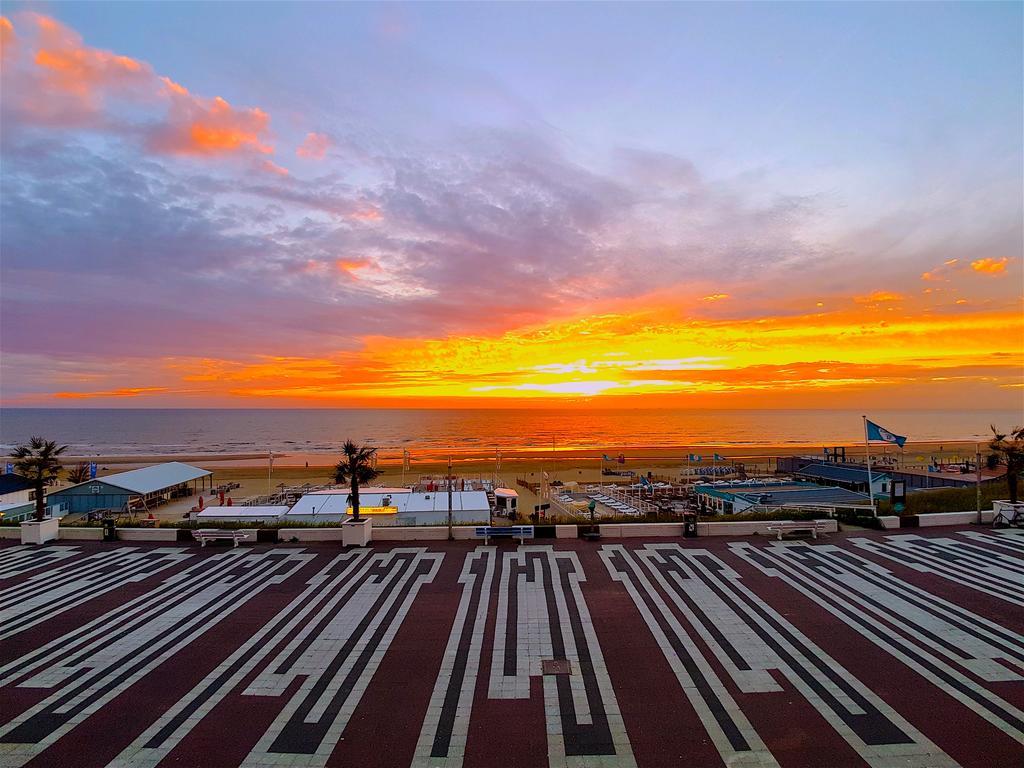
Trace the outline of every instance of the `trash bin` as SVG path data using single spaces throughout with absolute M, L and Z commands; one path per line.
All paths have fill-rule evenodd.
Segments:
M 697 514 L 692 512 L 688 512 L 683 514 L 683 536 L 688 538 L 697 537 Z
M 117 535 L 115 525 L 115 519 L 107 517 L 102 520 L 103 532 L 103 541 L 117 541 Z

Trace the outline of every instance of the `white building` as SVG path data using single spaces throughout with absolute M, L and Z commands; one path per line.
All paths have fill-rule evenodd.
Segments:
M 0 475 L 0 504 L 12 504 L 25 503 L 34 500 L 34 491 L 32 481 L 22 475 L 11 473 Z
M 368 487 L 360 490 L 360 514 L 371 519 L 375 526 L 445 525 L 448 517 L 448 491 L 416 492 L 406 489 Z M 283 517 L 285 522 L 338 523 L 351 518 L 350 493 L 345 488 L 305 494 Z M 452 491 L 452 521 L 459 524 L 487 524 L 490 519 L 490 504 L 485 491 Z

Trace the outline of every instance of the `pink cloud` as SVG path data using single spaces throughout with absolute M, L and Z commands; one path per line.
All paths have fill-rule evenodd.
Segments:
M 259 167 L 263 170 L 276 175 L 284 177 L 288 177 L 290 174 L 289 170 L 277 164 L 270 160 L 263 160 Z
M 297 156 L 310 159 L 323 159 L 332 143 L 329 137 L 323 133 L 310 132 L 296 151 Z
M 50 17 L 35 13 L 20 14 L 29 33 L 4 71 L 4 93 L 15 115 L 23 122 L 63 128 L 85 126 L 100 130 L 145 137 L 145 147 L 155 153 L 197 156 L 268 155 L 274 151 L 268 140 L 270 116 L 260 108 L 237 108 L 221 97 L 207 98 L 195 95 L 169 77 L 158 75 L 147 62 L 86 45 L 79 33 Z M 165 106 L 164 115 L 141 126 L 124 117 L 118 107 L 126 104 L 136 108 Z M 0 26 L 6 58 L 15 34 L 13 24 L 7 18 Z

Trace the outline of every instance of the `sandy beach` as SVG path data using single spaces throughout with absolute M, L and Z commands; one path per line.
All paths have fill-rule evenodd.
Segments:
M 214 473 L 214 484 L 237 483 L 241 486 L 229 494 L 234 504 L 270 492 L 281 486 L 330 484 L 335 457 L 322 453 L 275 454 L 272 471 L 268 466 L 267 454 L 175 454 L 134 456 L 68 457 L 65 464 L 72 465 L 79 461 L 96 461 L 101 476 L 165 461 L 180 461 L 208 469 Z M 517 478 L 536 485 L 547 472 L 548 479 L 586 484 L 628 482 L 630 478 L 601 476 L 602 452 L 598 450 L 527 450 L 503 452 L 500 472 L 496 471 L 495 454 L 476 449 L 452 454 L 453 473 L 464 478 L 496 479 L 520 492 L 522 509 L 531 509 L 537 498 L 526 487 L 517 483 Z M 703 466 L 710 466 L 713 454 L 717 453 L 728 461 L 742 462 L 748 474 L 772 474 L 775 470 L 777 457 L 795 455 L 821 455 L 821 446 L 767 446 L 749 447 L 700 445 L 667 448 L 638 446 L 620 451 L 627 457 L 624 464 L 604 462 L 607 467 L 677 479 L 690 453 L 704 456 Z M 403 472 L 401 457 L 383 455 L 378 464 L 383 473 L 377 484 L 392 486 L 410 484 L 422 476 L 443 475 L 447 472 L 447 456 L 425 451 L 412 453 L 410 469 Z M 947 462 L 974 458 L 975 444 L 963 442 L 921 442 L 907 444 L 902 453 L 903 466 L 922 468 L 934 458 Z M 180 519 L 195 500 L 184 500 L 159 508 L 155 514 L 159 519 Z M 865 447 L 861 445 L 844 445 L 851 460 L 863 459 Z M 899 450 L 872 445 L 872 457 L 897 455 Z

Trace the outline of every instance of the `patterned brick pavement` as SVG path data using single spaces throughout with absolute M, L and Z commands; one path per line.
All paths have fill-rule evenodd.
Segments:
M 1024 535 L 966 527 L 934 533 L 840 535 L 810 543 L 744 539 L 557 541 L 486 547 L 464 542 L 345 551 L 329 545 L 223 548 L 86 543 L 0 547 L 0 766 L 396 766 L 488 768 L 511 766 L 739 766 L 920 768 L 1024 766 Z

